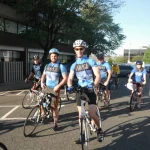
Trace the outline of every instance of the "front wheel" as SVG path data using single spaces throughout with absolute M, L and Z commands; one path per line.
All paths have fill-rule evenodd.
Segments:
M 33 108 L 32 109 L 29 114 L 25 121 L 24 126 L 24 132 L 23 130 L 24 136 L 30 136 L 35 130 L 41 118 L 41 110 L 39 105 L 38 105 Z
M 25 108 L 29 108 L 31 105 L 35 100 L 36 96 L 35 92 L 34 94 L 31 90 L 29 90 L 24 97 L 22 103 L 22 107 Z
M 130 110 L 131 112 L 134 111 L 136 104 L 137 104 L 138 96 L 136 92 L 133 92 L 130 99 Z

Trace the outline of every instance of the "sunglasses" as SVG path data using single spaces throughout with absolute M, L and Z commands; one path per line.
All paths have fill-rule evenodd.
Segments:
M 79 48 L 75 49 L 75 51 L 80 51 L 78 50 L 82 51 L 84 49 L 82 48 Z

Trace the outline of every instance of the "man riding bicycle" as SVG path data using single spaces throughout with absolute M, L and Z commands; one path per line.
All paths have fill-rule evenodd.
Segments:
M 72 91 L 73 89 L 72 85 L 73 83 L 74 75 L 76 74 L 78 80 L 78 84 L 79 86 L 87 88 L 87 89 L 85 92 L 90 101 L 88 104 L 89 104 L 89 108 L 88 111 L 89 115 L 94 121 L 98 129 L 97 132 L 97 140 L 100 141 L 103 136 L 103 132 L 101 128 L 100 129 L 99 119 L 96 113 L 96 95 L 94 91 L 94 87 L 97 87 L 99 84 L 101 77 L 100 79 L 100 74 L 97 66 L 95 61 L 93 59 L 89 58 L 86 56 L 84 56 L 85 49 L 87 48 L 87 45 L 85 41 L 81 40 L 77 40 L 73 43 L 73 47 L 75 51 L 76 55 L 77 58 L 75 63 L 72 64 L 69 75 L 67 85 L 68 83 L 68 91 Z M 81 103 L 80 98 L 78 92 L 77 95 L 77 106 L 79 114 L 79 119 L 81 115 Z M 76 144 L 81 144 L 81 140 L 80 138 L 75 141 Z M 83 134 L 83 138 L 85 141 L 84 137 L 85 137 Z M 95 79 L 94 81 L 94 77 L 95 75 Z
M 110 81 L 112 73 L 111 67 L 109 63 L 104 60 L 104 53 L 102 52 L 97 55 L 98 60 L 97 64 L 99 68 L 101 76 L 101 83 L 105 85 L 106 87 L 106 92 L 105 90 L 106 95 L 106 99 L 105 101 L 107 106 L 110 102 Z
M 134 84 L 133 88 L 136 89 L 138 89 L 138 93 L 139 91 L 138 96 L 139 94 L 138 106 L 136 107 L 140 108 L 141 107 L 140 103 L 141 105 L 141 98 L 143 90 L 143 88 L 146 83 L 146 68 L 145 70 L 142 66 L 143 64 L 144 63 L 140 60 L 136 62 L 136 67 L 132 70 L 130 75 L 129 76 L 128 82 L 134 81 L 133 82 L 133 83 L 135 82 L 140 84 Z
M 39 56 L 37 55 L 36 54 L 33 58 L 34 63 L 32 67 L 32 69 L 28 77 L 28 78 L 25 79 L 26 84 L 31 78 L 31 77 L 35 77 L 34 78 L 36 82 L 36 88 L 35 89 L 39 88 L 40 86 L 40 82 L 39 84 L 42 73 L 42 64 L 40 62 Z
M 118 84 L 119 80 L 118 76 L 120 73 L 120 69 L 119 65 L 115 62 L 114 61 L 112 68 L 112 78 L 116 79 L 115 80 L 116 87 Z
M 55 48 L 53 48 L 49 50 L 50 58 L 51 62 L 45 66 L 44 71 L 42 75 L 41 82 L 42 92 L 47 93 L 53 94 L 55 96 L 52 96 L 52 107 L 54 107 L 53 111 L 54 125 L 53 129 L 55 132 L 58 128 L 58 126 L 57 124 L 59 115 L 58 106 L 60 94 L 60 89 L 67 81 L 67 71 L 64 65 L 60 64 L 58 61 L 59 51 Z M 62 76 L 62 80 L 60 82 L 60 76 Z M 46 85 L 45 82 L 45 78 L 46 80 Z

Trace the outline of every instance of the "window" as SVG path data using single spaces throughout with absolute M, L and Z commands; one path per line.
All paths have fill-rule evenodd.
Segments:
M 26 32 L 26 25 L 25 25 L 18 23 L 18 34 L 20 34 Z
M 15 33 L 17 34 L 17 22 L 14 22 L 9 20 L 5 20 L 5 30 L 6 32 Z
M 0 31 L 4 31 L 4 18 L 1 18 L 0 16 Z
M 12 51 L 8 51 L 0 50 L 0 60 L 3 61 L 12 61 Z

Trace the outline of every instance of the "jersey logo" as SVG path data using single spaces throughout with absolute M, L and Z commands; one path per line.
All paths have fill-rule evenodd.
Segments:
M 106 70 L 106 67 L 104 66 L 99 66 L 97 67 L 101 70 Z
M 51 72 L 60 73 L 60 68 L 58 67 L 47 66 L 46 69 L 46 71 Z
M 86 70 L 90 70 L 91 68 L 91 67 L 88 63 L 84 63 L 82 64 L 76 64 L 75 71 L 77 72 Z

